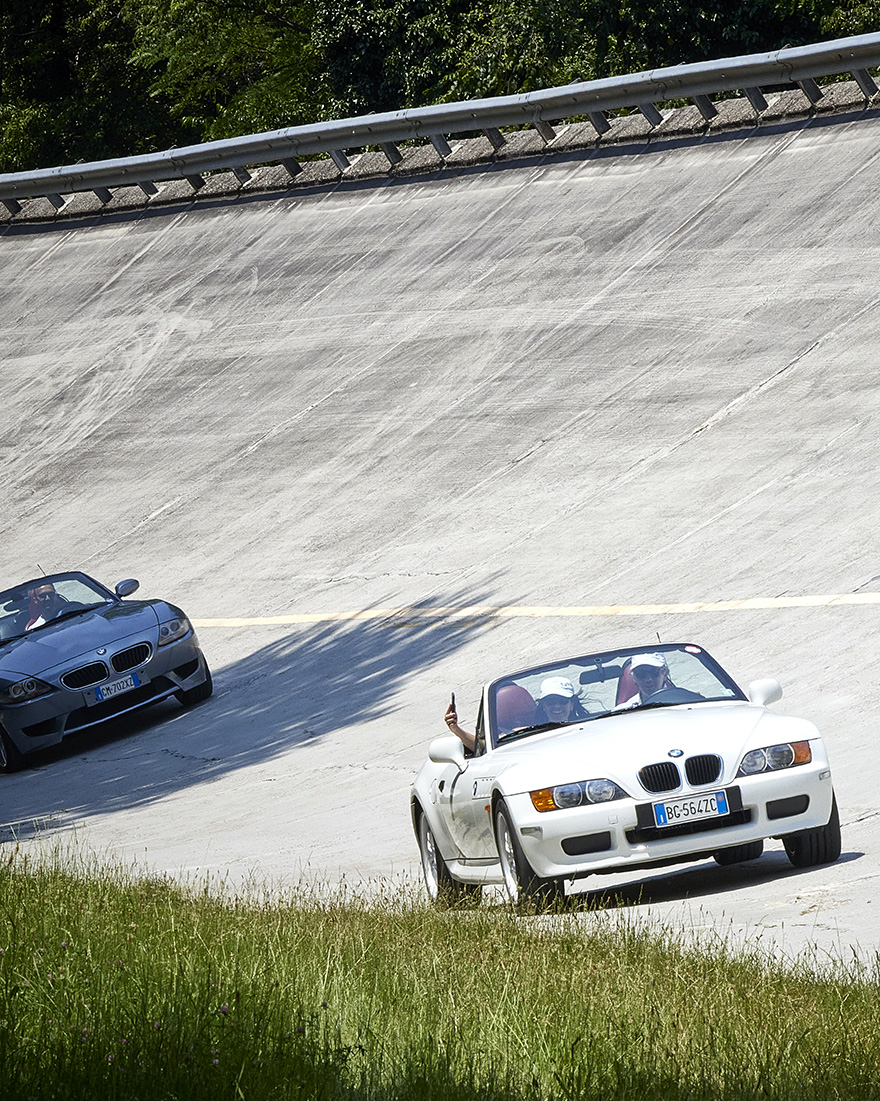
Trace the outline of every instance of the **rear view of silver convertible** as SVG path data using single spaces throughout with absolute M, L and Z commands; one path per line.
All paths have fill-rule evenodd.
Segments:
M 127 600 L 138 588 L 137 580 L 123 580 L 111 591 L 83 573 L 74 571 L 45 576 L 0 592 L 0 772 L 13 772 L 23 765 L 28 754 L 61 741 L 66 736 L 145 707 L 173 695 L 185 706 L 196 703 L 212 695 L 211 675 L 190 622 L 179 608 L 162 600 Z

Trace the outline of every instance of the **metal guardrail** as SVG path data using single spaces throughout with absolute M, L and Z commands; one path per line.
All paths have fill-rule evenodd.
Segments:
M 204 183 L 204 173 L 231 170 L 243 185 L 250 179 L 249 166 L 280 162 L 293 178 L 301 169 L 299 157 L 328 153 L 342 174 L 350 165 L 345 151 L 379 145 L 392 167 L 402 160 L 399 142 L 428 139 L 442 159 L 450 156 L 449 135 L 473 130 L 483 131 L 497 152 L 506 142 L 500 128 L 531 125 L 547 143 L 556 137 L 551 121 L 585 115 L 600 136 L 611 128 L 606 113 L 625 108 L 637 108 L 653 127 L 663 121 L 656 104 L 675 99 L 691 99 L 708 123 L 717 113 L 710 95 L 737 90 L 744 92 L 757 116 L 767 108 L 762 86 L 796 84 L 814 106 L 824 95 L 815 78 L 850 73 L 867 101 L 879 91 L 867 69 L 880 67 L 880 32 L 806 46 L 656 70 L 508 96 L 437 105 L 288 128 L 140 156 L 0 175 L 0 200 L 12 216 L 21 209 L 19 200 L 45 196 L 57 210 L 64 206 L 63 194 L 91 191 L 104 203 L 111 201 L 111 188 L 136 185 L 149 197 L 157 193 L 156 181 L 186 179 L 197 191 Z

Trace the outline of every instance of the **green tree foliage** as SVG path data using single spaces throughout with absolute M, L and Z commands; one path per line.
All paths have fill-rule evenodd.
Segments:
M 132 60 L 138 69 L 153 76 L 152 91 L 173 103 L 172 113 L 184 130 L 206 140 L 290 126 L 328 117 L 328 101 L 323 59 L 312 38 L 314 11 L 310 0 L 127 0 L 128 10 L 137 26 L 136 45 Z
M 823 34 L 829 37 L 844 37 L 880 31 L 880 0 L 867 0 L 863 2 L 856 0 L 847 0 L 843 3 L 835 5 L 827 4 L 822 5 L 821 22 Z
M 484 96 L 508 95 L 592 78 L 595 72 L 595 41 L 589 4 L 578 0 L 482 0 L 471 6 L 464 19 L 457 49 L 451 54 L 442 83 L 442 98 L 455 100 Z
M 813 3 L 792 0 L 717 0 L 696 4 L 681 0 L 592 0 L 589 21 L 595 36 L 597 76 L 606 76 L 777 49 L 787 45 L 797 45 L 821 39 L 820 22 Z
M 0 7 L 0 171 L 12 171 L 149 151 L 171 143 L 176 130 L 161 98 L 150 94 L 151 75 L 130 65 L 135 30 L 119 0 L 9 0 Z
M 353 115 L 391 110 L 435 101 L 449 66 L 449 56 L 455 49 L 461 34 L 462 22 L 471 4 L 469 0 L 317 0 L 314 39 L 323 56 L 336 115 Z

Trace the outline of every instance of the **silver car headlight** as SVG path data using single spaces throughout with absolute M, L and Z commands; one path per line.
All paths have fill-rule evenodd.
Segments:
M 191 625 L 186 616 L 180 616 L 160 624 L 159 629 L 159 636 L 158 643 L 160 647 L 167 645 L 176 641 L 188 634 L 192 629 Z
M 586 804 L 594 804 L 628 797 L 627 793 L 616 784 L 608 779 L 603 778 L 563 784 L 549 788 L 534 790 L 529 793 L 534 807 L 540 812 L 571 808 Z
M 737 773 L 738 777 L 753 775 L 771 771 L 775 771 L 811 762 L 812 756 L 809 742 L 801 741 L 792 743 L 782 743 L 764 748 L 752 750 L 744 755 Z
M 53 688 L 48 684 L 34 677 L 27 677 L 0 690 L 0 704 L 5 705 L 23 703 L 46 695 L 52 692 Z

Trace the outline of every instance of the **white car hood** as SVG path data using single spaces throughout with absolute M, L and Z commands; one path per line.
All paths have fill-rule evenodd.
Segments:
M 745 751 L 782 742 L 818 738 L 818 730 L 808 721 L 777 715 L 763 707 L 744 702 L 735 701 L 628 711 L 569 727 L 531 736 L 494 750 L 492 757 L 496 779 L 504 794 L 511 795 L 564 783 L 602 778 L 613 780 L 635 798 L 646 794 L 638 780 L 638 771 L 647 765 L 674 759 L 683 765 L 687 758 L 699 754 L 719 754 L 723 763 L 719 784 L 732 782 Z

